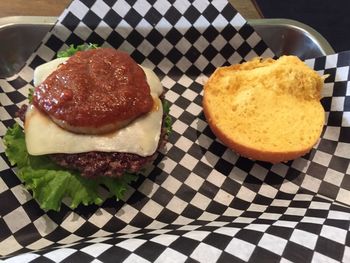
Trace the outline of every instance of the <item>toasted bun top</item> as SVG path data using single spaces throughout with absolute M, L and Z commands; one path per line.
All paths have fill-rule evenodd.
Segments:
M 320 136 L 324 122 L 325 114 L 320 101 L 324 78 L 320 76 L 295 56 L 284 56 L 277 60 L 256 58 L 243 64 L 218 68 L 212 75 L 204 86 L 203 106 L 205 115 L 211 128 L 218 138 L 239 154 L 252 159 L 266 161 L 274 163 L 294 159 L 307 153 L 317 141 Z

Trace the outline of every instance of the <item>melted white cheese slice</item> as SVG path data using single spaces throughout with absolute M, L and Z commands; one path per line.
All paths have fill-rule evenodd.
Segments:
M 137 154 L 141 156 L 148 156 L 153 154 L 157 149 L 160 136 L 163 111 L 162 104 L 158 97 L 160 96 L 163 90 L 162 86 L 159 80 L 152 70 L 144 68 L 147 80 L 151 88 L 151 93 L 157 105 L 154 110 L 138 118 L 127 126 L 117 131 L 111 133 L 100 135 L 92 135 L 78 134 L 67 131 L 58 126 L 47 116 L 31 105 L 26 114 L 26 119 L 24 128 L 27 148 L 29 154 L 34 155 L 40 155 L 58 153 L 66 153 L 68 154 L 94 151 L 113 152 L 125 152 Z M 34 82 L 35 86 L 39 85 L 49 75 L 62 63 L 67 59 L 60 58 L 37 67 L 34 73 Z

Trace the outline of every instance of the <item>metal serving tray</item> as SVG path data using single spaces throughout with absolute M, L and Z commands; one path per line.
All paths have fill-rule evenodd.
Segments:
M 0 18 L 0 37 L 1 41 L 0 50 L 0 78 L 4 78 L 9 77 L 18 72 L 24 64 L 27 59 L 37 47 L 42 39 L 56 21 L 56 17 L 30 16 L 16 16 Z M 316 31 L 310 27 L 297 21 L 285 19 L 256 19 L 248 21 L 261 36 L 267 44 L 278 56 L 286 54 L 295 55 L 303 59 L 311 58 L 334 53 L 334 51 L 327 41 Z

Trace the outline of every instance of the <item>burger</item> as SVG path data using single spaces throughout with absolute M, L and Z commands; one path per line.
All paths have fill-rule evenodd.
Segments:
M 29 97 L 29 105 L 23 105 L 17 115 L 24 122 L 23 129 L 17 124 L 8 130 L 4 138 L 6 148 L 5 152 L 12 165 L 17 165 L 17 174 L 44 210 L 59 210 L 64 199 L 71 208 L 75 208 L 80 204 L 86 205 L 93 204 L 100 205 L 110 194 L 121 199 L 129 184 L 149 164 L 153 161 L 160 147 L 165 144 L 170 128 L 169 108 L 164 104 L 164 97 L 162 85 L 153 71 L 137 64 L 127 53 L 111 48 L 98 48 L 94 45 L 84 45 L 76 48 L 72 46 L 65 52 L 59 53 L 59 57 L 34 69 L 34 88 Z M 104 195 L 101 186 L 108 190 L 109 195 Z

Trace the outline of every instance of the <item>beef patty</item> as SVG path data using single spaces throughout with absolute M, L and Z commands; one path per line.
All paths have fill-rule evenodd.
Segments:
M 113 177 L 121 177 L 126 172 L 137 173 L 148 164 L 154 160 L 157 154 L 157 151 L 152 155 L 144 157 L 132 153 L 112 152 L 97 152 L 91 152 L 72 154 L 52 154 L 48 155 L 55 163 L 65 168 L 79 171 L 82 177 L 96 178 L 102 176 Z M 163 121 L 161 134 L 157 150 L 165 145 L 167 138 L 166 130 L 164 127 L 164 121 Z M 16 115 L 18 117 L 25 123 L 25 114 L 28 107 L 27 105 L 23 105 L 19 110 Z

